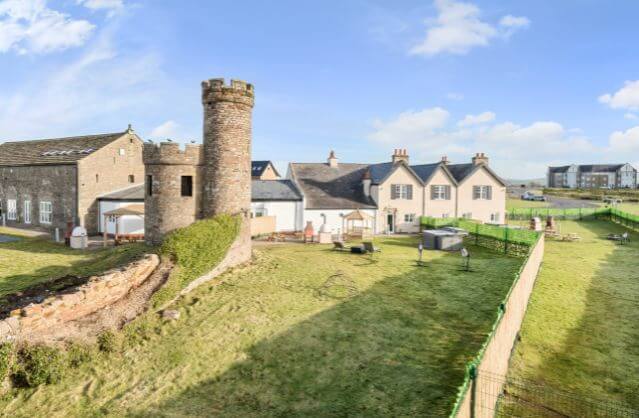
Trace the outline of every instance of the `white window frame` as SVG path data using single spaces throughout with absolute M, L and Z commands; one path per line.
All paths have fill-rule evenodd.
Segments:
M 407 223 L 414 223 L 415 221 L 416 215 L 413 213 L 409 213 L 404 215 L 404 222 Z
M 17 220 L 17 200 L 15 199 L 8 199 L 7 202 L 7 220 L 13 220 L 13 221 Z
M 51 224 L 52 222 L 52 203 L 49 201 L 41 201 L 39 207 L 39 220 L 41 224 Z
M 412 185 L 406 184 L 393 184 L 392 186 L 394 190 L 395 191 L 391 193 L 397 197 L 394 199 L 400 199 L 402 200 L 412 200 L 412 194 L 410 198 L 410 199 L 409 198 L 409 188 L 412 188 Z
M 446 191 L 447 185 L 433 185 L 432 188 L 432 194 L 431 199 L 434 200 L 449 200 L 445 198 L 447 195 Z
M 474 200 L 492 200 L 492 186 L 486 185 L 478 185 L 473 187 L 473 196 Z M 478 190 L 479 194 L 477 195 L 475 194 L 476 190 Z M 489 192 L 490 189 L 490 194 Z
M 467 212 L 462 214 L 462 218 L 467 219 L 472 219 L 472 214 L 471 212 Z
M 23 209 L 24 223 L 27 224 L 31 224 L 31 201 L 26 199 L 23 203 Z
M 499 223 L 500 221 L 500 213 L 498 212 L 493 212 L 495 213 L 491 213 L 490 218 L 492 223 Z
M 120 148 L 119 151 L 119 155 L 121 156 L 125 156 L 126 154 L 126 150 L 124 148 Z

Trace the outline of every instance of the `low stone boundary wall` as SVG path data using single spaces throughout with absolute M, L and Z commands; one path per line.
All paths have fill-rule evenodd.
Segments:
M 470 366 L 451 417 L 458 418 L 492 418 L 495 413 L 503 383 L 496 383 L 490 376 L 503 376 L 507 374 L 509 362 L 512 350 L 523 321 L 534 285 L 543 260 L 545 240 L 543 234 L 528 254 L 526 262 L 522 267 L 504 302 L 500 307 L 498 313 L 498 318 L 486 342 L 476 359 Z
M 19 339 L 23 336 L 79 319 L 109 306 L 120 300 L 133 289 L 139 286 L 152 274 L 159 264 L 159 257 L 154 254 L 149 254 L 140 259 L 121 268 L 110 270 L 101 275 L 91 277 L 85 284 L 52 296 L 37 304 L 33 303 L 11 312 L 10 317 L 0 322 L 0 342 L 11 339 Z
M 264 216 L 260 217 L 250 218 L 250 230 L 251 236 L 255 236 L 272 233 L 276 231 L 276 216 Z

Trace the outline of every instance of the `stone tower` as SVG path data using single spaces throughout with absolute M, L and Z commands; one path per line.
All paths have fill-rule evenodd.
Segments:
M 250 232 L 251 176 L 252 111 L 254 104 L 254 89 L 252 84 L 237 80 L 231 80 L 229 85 L 225 84 L 224 79 L 210 79 L 202 83 L 202 102 L 204 109 L 203 139 L 204 143 L 204 168 L 202 208 L 204 217 L 211 217 L 223 213 L 240 215 L 243 221 L 239 242 L 245 258 L 250 258 L 251 249 Z
M 161 243 L 166 233 L 177 228 L 187 226 L 202 217 L 201 192 L 201 183 L 203 171 L 203 147 L 198 144 L 189 144 L 182 150 L 178 143 L 164 142 L 158 145 L 150 143 L 145 143 L 143 154 L 143 159 L 145 166 L 145 241 L 151 245 L 157 245 Z

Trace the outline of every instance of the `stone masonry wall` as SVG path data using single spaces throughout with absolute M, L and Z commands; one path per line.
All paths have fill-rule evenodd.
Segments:
M 7 199 L 15 199 L 17 204 L 17 220 L 7 220 L 7 226 L 24 227 L 37 227 L 45 229 L 51 229 L 60 228 L 63 233 L 68 221 L 75 222 L 77 204 L 76 165 L 43 165 L 41 166 L 30 166 L 0 167 L 0 201 L 5 218 L 7 214 Z M 39 210 L 41 201 L 48 201 L 52 203 L 52 224 L 40 224 Z M 24 202 L 31 201 L 31 220 L 29 224 L 25 223 Z
M 163 143 L 158 146 L 151 144 L 145 144 L 144 152 L 145 172 L 145 181 L 151 175 L 152 185 L 152 192 L 150 196 L 145 186 L 145 238 L 148 244 L 157 245 L 161 243 L 164 236 L 169 232 L 177 228 L 188 226 L 196 220 L 202 218 L 202 207 L 201 203 L 202 191 L 202 165 L 202 149 L 200 145 L 187 145 L 183 151 L 177 143 Z M 181 196 L 181 176 L 193 176 L 193 196 Z
M 67 322 L 76 320 L 109 306 L 121 299 L 130 291 L 143 283 L 153 272 L 159 264 L 159 257 L 154 254 L 150 254 L 138 261 L 133 262 L 122 268 L 110 270 L 102 275 L 91 277 L 87 283 L 76 288 L 72 291 L 59 294 L 48 298 L 40 304 L 31 304 L 23 308 L 12 311 L 10 317 L 0 321 L 0 342 L 13 338 L 19 339 L 30 334 L 38 332 L 50 327 L 58 327 Z

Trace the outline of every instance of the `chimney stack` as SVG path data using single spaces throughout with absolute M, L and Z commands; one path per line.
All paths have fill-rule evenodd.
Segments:
M 409 162 L 409 157 L 406 149 L 395 149 L 393 154 L 392 157 L 392 163 L 394 164 L 400 162 L 405 162 L 407 165 Z
M 489 159 L 483 152 L 481 153 L 476 153 L 472 160 L 473 165 L 479 165 L 481 164 L 488 165 L 489 161 Z
M 447 165 L 450 163 L 450 162 L 447 156 L 442 156 L 441 161 L 442 164 Z
M 367 169 L 364 173 L 362 180 L 363 192 L 366 197 L 370 197 L 370 193 L 372 181 L 370 173 L 371 172 Z
M 337 168 L 338 164 L 338 159 L 336 156 L 334 151 L 332 149 L 329 154 L 329 156 L 327 160 L 329 167 L 333 168 Z

